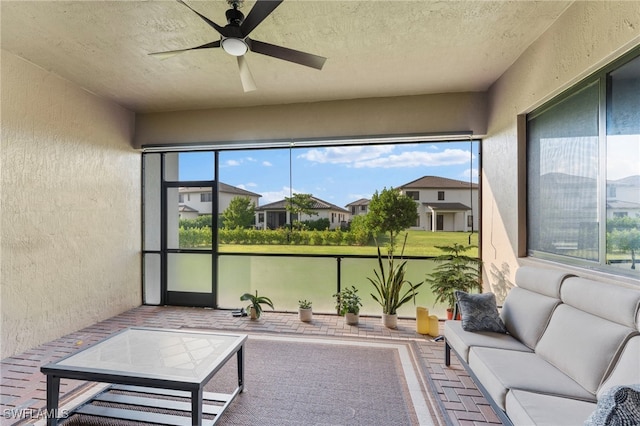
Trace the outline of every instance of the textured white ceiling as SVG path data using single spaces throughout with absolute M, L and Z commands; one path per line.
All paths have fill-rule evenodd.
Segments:
M 235 58 L 218 49 L 192 51 L 164 60 L 152 57 L 148 53 L 196 46 L 219 39 L 219 35 L 196 15 L 176 1 L 13 1 L 1 0 L 1 47 L 102 97 L 110 99 L 132 110 L 143 112 L 258 105 L 485 90 L 571 5 L 571 1 L 382 1 L 286 0 L 252 32 L 251 38 L 328 57 L 322 71 L 249 52 L 246 57 L 259 90 L 243 93 Z M 190 6 L 220 25 L 225 25 L 226 0 L 203 1 L 185 0 Z M 242 10 L 247 15 L 255 2 L 247 0 Z

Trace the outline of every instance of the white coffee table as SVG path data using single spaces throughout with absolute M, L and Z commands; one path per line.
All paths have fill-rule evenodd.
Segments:
M 126 395 L 103 392 L 95 396 L 94 400 L 144 407 L 164 408 L 191 413 L 191 417 L 153 413 L 130 409 L 107 407 L 85 404 L 77 408 L 74 412 L 91 415 L 165 424 L 188 425 L 215 424 L 234 398 L 243 390 L 244 376 L 244 346 L 247 336 L 242 334 L 230 334 L 209 332 L 142 328 L 128 328 L 88 348 L 40 368 L 47 377 L 47 425 L 56 425 L 58 421 L 58 412 L 60 379 L 65 378 L 118 384 L 109 388 L 139 393 L 139 395 Z M 237 357 L 238 386 L 231 394 L 203 393 L 203 387 L 235 353 Z M 190 397 L 191 403 L 156 398 L 153 394 L 181 397 Z M 203 412 L 216 415 L 214 420 L 203 421 Z M 218 400 L 218 405 L 203 405 L 203 400 Z

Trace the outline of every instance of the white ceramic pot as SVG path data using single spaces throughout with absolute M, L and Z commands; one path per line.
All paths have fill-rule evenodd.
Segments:
M 345 313 L 345 321 L 347 325 L 357 325 L 359 321 L 359 314 L 351 313 Z
M 311 322 L 313 317 L 313 315 L 312 308 L 308 308 L 304 309 L 303 308 L 299 308 L 299 317 L 300 321 L 305 322 Z
M 384 314 L 383 312 L 382 317 L 382 323 L 385 327 L 393 329 L 397 328 L 397 314 Z

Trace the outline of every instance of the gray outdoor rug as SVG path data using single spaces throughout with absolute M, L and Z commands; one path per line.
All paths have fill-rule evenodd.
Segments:
M 432 416 L 435 412 L 421 372 L 408 348 L 408 343 L 383 341 L 378 342 L 331 339 L 314 339 L 264 335 L 250 335 L 246 343 L 245 358 L 245 388 L 222 415 L 217 424 L 230 425 L 431 425 L 439 422 Z M 213 378 L 205 387 L 206 392 L 230 393 L 235 389 L 237 378 L 237 365 L 235 355 Z M 106 426 L 120 426 L 141 425 L 142 423 L 74 414 L 64 422 L 65 426 L 87 425 Z

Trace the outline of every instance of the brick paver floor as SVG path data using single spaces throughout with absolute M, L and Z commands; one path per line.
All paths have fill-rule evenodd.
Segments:
M 46 378 L 40 371 L 40 366 L 58 359 L 98 341 L 126 327 L 137 326 L 168 328 L 201 328 L 258 333 L 262 332 L 376 339 L 394 339 L 413 340 L 418 347 L 433 386 L 440 400 L 446 422 L 452 425 L 471 426 L 502 424 L 494 411 L 479 391 L 465 370 L 452 354 L 452 364 L 449 368 L 444 365 L 444 342 L 434 342 L 432 338 L 415 333 L 415 320 L 399 319 L 397 329 L 393 330 L 383 327 L 379 317 L 361 317 L 358 326 L 346 325 L 343 318 L 336 315 L 315 314 L 311 323 L 300 322 L 296 313 L 283 313 L 266 311 L 259 321 L 252 321 L 245 317 L 233 317 L 230 311 L 195 308 L 151 306 L 142 306 L 1 361 L 0 404 L 2 408 L 2 425 L 32 424 L 44 412 L 46 405 Z M 61 400 L 67 399 L 83 390 L 88 383 L 70 380 L 61 380 Z

